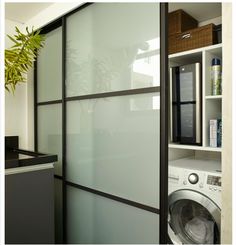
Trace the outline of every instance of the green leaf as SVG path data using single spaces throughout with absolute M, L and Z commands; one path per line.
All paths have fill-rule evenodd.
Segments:
M 14 95 L 15 88 L 18 83 L 26 82 L 25 76 L 27 73 L 30 67 L 32 67 L 38 53 L 38 50 L 44 46 L 45 36 L 40 34 L 40 30 L 34 31 L 33 27 L 30 33 L 28 27 L 26 27 L 26 33 L 28 34 L 21 33 L 19 29 L 15 26 L 16 35 L 15 33 L 14 37 L 8 35 L 8 38 L 15 44 L 9 49 L 5 49 L 5 89 L 10 92 L 11 91 Z

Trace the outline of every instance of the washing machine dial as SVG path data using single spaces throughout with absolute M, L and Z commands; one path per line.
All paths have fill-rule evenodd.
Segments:
M 195 184 L 198 183 L 199 179 L 198 175 L 194 173 L 191 173 L 188 178 L 188 179 L 191 184 Z

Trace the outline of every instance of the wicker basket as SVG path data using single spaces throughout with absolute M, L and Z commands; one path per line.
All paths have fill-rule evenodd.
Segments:
M 185 12 L 183 10 L 179 9 L 168 14 L 168 34 L 171 35 L 179 33 L 181 33 L 190 29 L 196 28 L 198 25 L 198 21 L 191 16 Z
M 214 24 L 209 24 L 204 26 L 187 31 L 180 34 L 174 34 L 169 36 L 169 54 L 172 54 L 178 52 L 189 50 L 206 46 L 212 45 L 216 43 L 216 34 L 214 31 Z

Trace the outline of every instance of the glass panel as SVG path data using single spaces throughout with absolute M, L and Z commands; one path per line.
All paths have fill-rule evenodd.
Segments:
M 46 34 L 46 39 L 44 47 L 40 51 L 38 58 L 37 65 L 37 80 L 38 102 L 56 100 L 62 98 L 62 28 L 60 27 Z
M 78 12 L 67 18 L 67 67 L 66 82 L 67 88 L 66 93 L 68 97 L 72 96 L 114 91 L 154 86 L 158 86 L 160 83 L 159 77 L 160 57 L 159 51 L 160 47 L 159 20 L 159 3 L 97 3 Z
M 181 136 L 184 137 L 195 137 L 195 133 L 194 132 L 195 128 L 194 123 L 195 105 L 196 104 L 184 104 L 180 106 L 181 114 Z
M 170 208 L 170 225 L 174 231 L 179 237 L 182 242 L 186 244 L 219 244 L 220 242 L 219 228 L 216 223 L 214 219 L 207 209 L 194 201 L 188 200 L 181 200 L 173 204 Z
M 172 137 L 173 142 L 178 142 L 180 140 L 179 125 L 180 127 L 179 122 L 178 117 L 179 119 L 178 113 L 178 109 L 179 107 L 173 103 L 172 106 L 172 124 L 170 130 L 172 130 L 172 135 L 173 139 Z
M 62 199 L 62 181 L 58 179 L 55 178 L 54 180 L 55 186 L 55 194 L 54 198 L 55 204 L 55 243 L 60 244 L 64 243 L 63 242 L 62 238 L 63 232 L 63 218 L 62 214 L 63 210 Z
M 96 195 L 71 187 L 67 187 L 67 195 L 68 201 L 67 208 L 68 224 L 67 222 L 68 243 L 78 243 L 83 244 L 87 243 L 92 244 L 100 243 L 105 244 L 149 244 L 158 244 L 159 240 L 159 215 L 118 202 Z
M 48 105 L 38 106 L 38 151 L 43 153 L 47 153 L 54 154 L 58 155 L 58 161 L 55 165 L 55 174 L 60 175 L 62 174 L 61 164 L 62 158 L 62 113 L 61 104 L 54 104 L 52 105 Z
M 191 101 L 195 100 L 194 95 L 195 97 L 195 88 L 194 83 L 196 82 L 194 77 L 195 73 L 195 66 L 193 65 L 190 65 L 186 66 L 181 66 L 180 69 L 180 101 L 182 102 Z
M 159 93 L 146 94 L 114 97 L 99 99 L 77 101 L 67 102 L 67 180 L 83 185 L 119 196 L 148 205 L 159 208 L 159 144 L 160 126 L 159 114 L 160 102 Z

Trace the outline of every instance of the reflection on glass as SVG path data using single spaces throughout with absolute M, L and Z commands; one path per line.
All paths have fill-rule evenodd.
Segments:
M 194 119 L 195 105 L 193 104 L 184 104 L 180 106 L 181 126 L 181 135 L 184 137 L 194 137 L 194 128 L 193 123 L 194 125 Z
M 138 50 L 134 61 L 132 67 L 132 76 L 131 80 L 132 88 L 159 86 L 160 84 L 160 77 L 159 48 L 160 42 L 159 38 L 155 38 L 157 39 L 150 40 L 143 43 Z
M 83 185 L 129 199 L 138 202 L 155 207 L 159 208 L 159 116 L 159 93 L 150 93 L 138 95 L 113 97 L 109 98 L 67 102 L 67 176 L 68 180 Z
M 68 239 L 68 243 L 73 244 L 158 244 L 159 238 L 159 216 L 156 214 L 126 205 L 122 203 L 118 202 L 71 187 L 67 187 L 67 194 L 68 201 L 67 208 L 67 214 L 68 220 L 67 225 Z
M 138 50 L 138 54 L 146 53 L 152 51 L 161 49 L 160 48 L 160 38 L 158 37 L 159 38 L 154 38 L 154 39 L 143 42 L 140 46 Z
M 55 165 L 55 174 L 60 175 L 62 175 L 62 120 L 62 113 L 61 104 L 55 104 L 53 105 L 48 105 L 38 106 L 38 151 L 43 153 L 54 154 L 58 155 L 58 161 Z
M 160 68 L 159 59 L 159 55 L 154 55 L 152 56 L 148 56 L 144 58 L 138 59 L 135 60 L 133 66 L 132 81 L 131 79 L 132 84 L 132 88 L 159 86 L 160 84 L 160 73 L 159 66 Z
M 46 39 L 44 47 L 40 50 L 39 55 L 37 59 L 37 77 L 38 81 L 37 82 L 38 102 L 57 100 L 62 98 L 62 91 L 61 87 L 62 81 L 62 28 L 60 27 L 46 34 Z
M 67 22 L 67 44 L 66 65 L 67 69 L 66 80 L 66 96 L 72 96 L 96 93 L 115 91 L 154 86 L 159 86 L 159 60 L 160 38 L 158 20 L 159 22 L 159 4 L 155 3 L 97 3 L 68 17 Z
M 141 97 L 142 96 L 135 98 L 131 98 L 130 101 L 130 110 L 133 111 L 138 111 L 143 110 L 141 111 L 154 110 L 159 110 L 160 108 L 160 96 L 145 96 Z
M 180 101 L 183 102 L 187 101 L 191 101 L 195 100 L 194 96 L 194 81 L 195 83 L 193 76 L 193 72 L 180 72 Z M 184 68 L 185 67 L 181 68 L 184 69 Z

